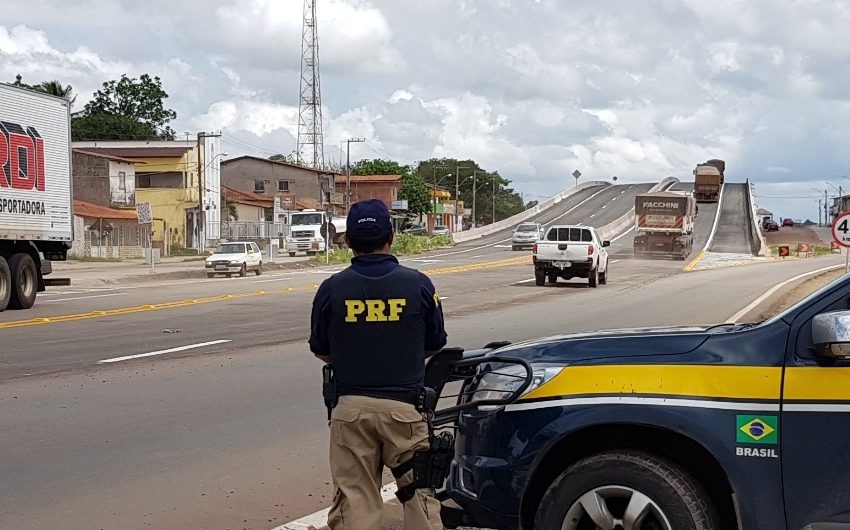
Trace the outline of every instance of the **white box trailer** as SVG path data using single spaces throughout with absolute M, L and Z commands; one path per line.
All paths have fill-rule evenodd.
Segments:
M 73 236 L 72 182 L 70 136 L 70 103 L 64 99 L 0 83 L 0 312 L 6 308 L 27 309 L 33 305 L 38 291 L 43 291 L 47 284 L 68 284 L 65 280 L 46 281 L 44 277 L 51 272 L 51 261 L 65 261 Z

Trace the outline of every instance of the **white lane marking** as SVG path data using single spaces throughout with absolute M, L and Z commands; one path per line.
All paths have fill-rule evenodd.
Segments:
M 328 529 L 328 518 L 330 507 L 274 528 L 271 530 L 324 530 Z M 381 487 L 381 496 L 384 504 L 396 498 L 395 494 L 397 490 L 396 482 L 392 482 Z
M 286 277 L 282 278 L 278 278 L 262 280 L 255 281 L 254 283 L 266 283 L 271 282 L 284 281 L 291 280 L 291 277 Z
M 594 218 L 596 215 L 597 214 L 593 214 L 588 218 Z
M 614 242 L 625 236 L 630 233 L 634 230 L 634 227 L 632 227 L 628 229 L 628 230 L 614 238 L 610 241 Z
M 632 396 L 607 396 L 595 398 L 570 398 L 528 403 L 520 403 L 509 405 L 505 408 L 505 412 L 525 410 L 531 410 L 555 407 L 601 405 L 645 405 L 675 407 L 702 408 L 725 410 L 760 411 L 780 411 L 779 403 L 760 403 L 727 401 L 719 401 L 692 399 L 659 398 Z
M 504 245 L 498 244 L 500 245 L 495 245 L 494 248 L 512 248 L 512 245 Z
M 480 258 L 485 256 L 483 255 L 475 255 L 477 256 L 472 256 L 468 258 L 470 259 L 475 259 Z
M 111 363 L 134 359 L 160 355 L 164 354 L 173 353 L 204 347 L 232 342 L 232 340 L 227 339 L 225 340 L 218 340 L 194 344 L 162 350 L 140 354 L 126 356 L 108 359 L 98 361 L 98 364 L 107 363 Z
M 722 203 L 723 195 L 725 188 L 725 184 L 723 184 L 718 197 L 717 208 L 713 226 L 708 239 L 702 251 L 708 252 L 709 248 L 713 241 L 719 223 Z
M 618 260 L 614 260 L 609 263 L 617 263 L 621 261 L 620 259 L 616 259 Z
M 535 281 L 535 278 L 529 278 L 531 279 L 522 280 L 514 283 L 519 284 L 527 283 Z
M 42 303 L 51 303 L 69 301 L 88 299 L 108 297 L 121 296 L 128 293 L 112 293 L 110 294 L 92 295 L 66 298 L 52 299 L 46 300 Z
M 803 278 L 823 272 L 842 267 L 845 265 L 834 265 L 801 274 L 800 274 L 775 285 L 745 307 L 730 317 L 726 322 L 729 323 L 736 323 L 739 319 L 747 314 L 781 288 L 788 284 Z

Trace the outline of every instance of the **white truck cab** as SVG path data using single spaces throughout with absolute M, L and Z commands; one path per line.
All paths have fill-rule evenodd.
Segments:
M 320 252 L 324 252 L 326 248 L 325 230 L 329 231 L 330 244 L 342 245 L 346 226 L 346 219 L 342 217 L 329 217 L 325 212 L 313 209 L 307 209 L 296 212 L 290 214 L 290 234 L 285 241 L 284 248 L 291 258 L 298 252 L 304 252 L 308 255 L 314 255 Z

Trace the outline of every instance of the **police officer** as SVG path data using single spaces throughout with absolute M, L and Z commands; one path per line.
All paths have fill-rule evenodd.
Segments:
M 312 352 L 321 360 L 333 365 L 339 397 L 330 422 L 330 465 L 335 491 L 328 524 L 332 530 L 376 530 L 380 528 L 383 501 L 380 492 L 383 467 L 395 468 L 411 459 L 415 453 L 430 449 L 427 423 L 414 404 L 423 386 L 425 359 L 445 347 L 446 335 L 439 298 L 431 281 L 423 273 L 401 266 L 390 251 L 394 236 L 389 213 L 383 202 L 373 199 L 355 203 L 350 209 L 347 220 L 346 241 L 354 253 L 351 266 L 323 282 L 314 298 L 309 343 Z M 409 530 L 442 529 L 439 504 L 432 489 L 420 488 L 404 504 L 404 529 Z M 399 488 L 413 483 L 413 471 L 408 471 L 396 480 Z

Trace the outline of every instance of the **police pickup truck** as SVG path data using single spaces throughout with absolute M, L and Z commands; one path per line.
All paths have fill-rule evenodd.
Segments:
M 723 324 L 707 327 L 621 330 L 560 336 L 464 353 L 445 380 L 460 382 L 458 404 L 437 413 L 434 421 L 456 427 L 455 453 L 443 495 L 445 524 L 503 529 L 640 530 L 850 530 L 850 276 L 843 277 L 778 315 L 759 324 Z M 495 406 L 506 394 L 514 397 Z

